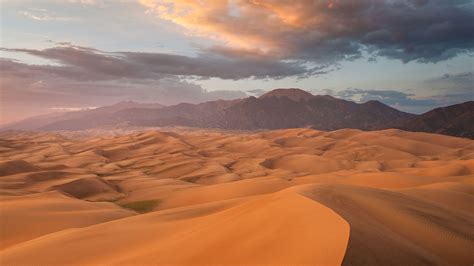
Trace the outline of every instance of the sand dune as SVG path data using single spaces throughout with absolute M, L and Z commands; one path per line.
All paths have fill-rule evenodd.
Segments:
M 439 264 L 454 265 L 466 265 L 472 262 L 472 250 L 474 250 L 474 215 L 459 211 L 451 207 L 434 204 L 434 202 L 424 200 L 424 197 L 417 198 L 394 192 L 368 188 L 343 185 L 316 185 L 305 189 L 303 194 L 331 208 L 348 221 L 351 227 L 351 235 L 345 258 L 346 263 L 386 265 L 435 265 Z M 474 200 L 466 198 L 458 198 L 459 201 Z
M 129 264 L 133 263 L 142 264 L 154 261 L 166 264 L 235 263 L 244 264 L 263 263 L 286 264 L 307 264 L 336 265 L 342 262 L 349 235 L 349 225 L 335 213 L 322 205 L 296 194 L 274 194 L 247 201 L 236 206 L 208 215 L 193 217 L 181 214 L 181 218 L 169 219 L 170 213 L 156 212 L 129 219 L 124 219 L 114 222 L 71 231 L 61 232 L 37 239 L 9 249 L 2 254 L 2 263 L 28 263 L 29 259 L 24 257 L 25 252 L 35 257 L 37 262 L 43 264 L 92 263 Z M 58 252 L 72 256 L 54 257 Z M 111 244 L 111 238 L 121 243 Z M 92 238 L 95 245 L 88 245 Z
M 10 160 L 12 161 L 7 161 L 0 163 L 0 176 L 4 176 L 9 175 L 26 172 L 30 172 L 32 171 L 39 170 L 39 168 L 23 160 Z
M 392 265 L 471 265 L 474 261 L 474 147 L 473 140 L 431 134 L 388 130 L 367 132 L 349 129 L 326 132 L 307 129 L 295 129 L 255 132 L 234 132 L 173 128 L 159 131 L 111 132 L 64 132 L 60 133 L 0 132 L 0 265 L 126 264 L 221 264 Z
M 57 192 L 48 192 L 46 193 L 38 193 L 25 196 L 16 196 L 0 197 L 1 214 L 0 225 L 1 234 L 0 241 L 0 250 L 12 246 L 37 237 L 69 228 L 83 227 L 130 216 L 135 214 L 128 210 L 124 210 L 111 203 L 96 203 L 83 201 L 72 198 Z

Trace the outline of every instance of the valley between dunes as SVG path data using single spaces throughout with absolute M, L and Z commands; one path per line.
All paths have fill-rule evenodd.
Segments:
M 398 130 L 364 131 L 348 129 L 326 132 L 309 129 L 293 129 L 253 132 L 236 132 L 176 128 L 168 129 L 107 133 L 93 131 L 78 133 L 0 132 L 0 265 L 113 265 L 117 264 L 208 265 L 232 264 L 331 265 L 472 265 L 474 259 L 474 140 L 424 133 L 415 133 Z

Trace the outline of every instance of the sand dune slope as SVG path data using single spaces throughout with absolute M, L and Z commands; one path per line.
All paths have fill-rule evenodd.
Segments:
M 437 206 L 425 201 L 398 193 L 375 189 L 343 185 L 313 185 L 304 189 L 302 194 L 321 203 L 335 211 L 349 222 L 351 229 L 350 238 L 344 264 L 349 265 L 355 264 L 360 265 L 435 265 L 440 264 L 451 265 L 467 265 L 472 262 L 472 250 L 474 250 L 474 214 L 461 212 L 451 208 Z
M 141 265 L 145 264 L 184 265 L 194 264 L 347 265 L 472 265 L 474 258 L 474 140 L 423 133 L 404 132 L 400 130 L 364 131 L 349 129 L 326 132 L 309 129 L 294 129 L 254 132 L 235 132 L 181 128 L 169 128 L 160 130 L 130 130 L 47 133 L 23 132 L 0 132 L 0 265 L 114 265 Z
M 286 192 L 273 194 L 250 200 L 236 206 L 213 214 L 200 217 L 187 218 L 182 214 L 178 220 L 167 220 L 162 218 L 167 216 L 161 212 L 157 212 L 81 229 L 60 232 L 27 242 L 2 252 L 1 261 L 6 264 L 27 264 L 30 260 L 29 256 L 34 256 L 38 264 L 66 264 L 71 263 L 144 264 L 154 260 L 166 264 L 198 264 L 202 263 L 229 264 L 235 263 L 244 264 L 266 263 L 277 264 L 310 264 L 333 265 L 341 264 L 349 235 L 349 226 L 343 219 L 326 207 L 300 195 Z M 92 240 L 95 245 L 88 245 Z
M 69 228 L 82 227 L 122 218 L 134 215 L 132 211 L 124 210 L 111 203 L 98 203 L 86 202 L 70 198 L 58 192 L 49 192 L 24 196 L 4 197 L 0 197 L 0 250 L 12 245 L 54 232 Z

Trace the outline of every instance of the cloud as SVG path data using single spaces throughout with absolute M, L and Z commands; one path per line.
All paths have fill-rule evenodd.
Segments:
M 266 93 L 268 91 L 261 89 L 253 89 L 245 91 L 249 94 L 253 96 L 258 97 Z
M 474 83 L 474 72 L 470 71 L 471 72 L 453 73 L 448 73 L 444 74 L 441 76 L 435 77 L 427 80 L 428 83 L 441 85 L 444 86 L 451 86 L 462 87 L 466 88 L 473 89 Z
M 445 74 L 441 77 L 437 79 L 439 80 L 443 80 L 460 81 L 465 81 L 472 82 L 474 79 L 474 73 L 472 72 L 462 72 L 464 73 L 450 74 Z
M 408 106 L 430 106 L 434 105 L 433 100 L 429 99 L 419 99 L 413 98 L 417 95 L 410 93 L 405 93 L 400 91 L 390 90 L 370 90 L 364 89 L 351 88 L 341 91 L 336 94 L 340 98 L 354 100 L 358 102 L 366 102 L 372 100 L 377 100 L 383 102 L 388 105 L 393 106 L 397 105 Z
M 97 5 L 103 1 L 100 0 L 69 0 L 70 3 L 86 5 L 90 6 Z
M 243 56 L 237 55 L 222 55 L 210 53 L 201 53 L 196 57 L 192 57 L 161 53 L 119 52 L 105 52 L 93 48 L 76 46 L 65 43 L 65 45 L 41 50 L 29 49 L 16 49 L 0 48 L 4 51 L 24 53 L 54 61 L 62 66 L 57 67 L 45 66 L 35 66 L 35 71 L 56 72 L 61 75 L 66 75 L 70 78 L 75 78 L 81 80 L 107 80 L 120 78 L 151 79 L 158 79 L 170 76 L 191 76 L 203 78 L 209 78 L 213 77 L 236 80 L 246 78 L 256 78 L 260 79 L 269 78 L 281 78 L 291 76 L 302 76 L 323 71 L 324 68 L 309 68 L 297 62 L 285 62 L 262 56 L 252 55 Z
M 189 33 L 218 40 L 229 49 L 239 51 L 249 51 L 259 54 L 265 54 L 284 59 L 302 60 L 319 64 L 329 64 L 361 57 L 365 53 L 369 53 L 372 58 L 379 56 L 400 60 L 404 62 L 416 61 L 425 63 L 442 61 L 473 50 L 474 44 L 474 24 L 472 18 L 474 3 L 470 0 L 402 0 L 398 1 L 388 0 L 363 0 L 353 1 L 331 0 L 306 0 L 288 1 L 272 0 L 200 1 L 178 0 L 139 0 L 149 11 L 162 19 L 171 21 L 185 28 Z
M 373 100 L 377 100 L 397 109 L 408 112 L 415 113 L 422 113 L 440 106 L 446 106 L 468 101 L 474 100 L 474 92 L 461 93 L 445 94 L 447 93 L 428 96 L 420 96 L 413 93 L 406 93 L 401 91 L 389 90 L 376 90 L 366 89 L 351 88 L 337 92 L 327 90 L 324 92 L 336 97 L 361 103 Z
M 98 107 L 51 107 L 50 110 L 64 112 L 74 111 L 78 111 L 87 110 L 95 109 Z
M 466 72 L 450 73 L 446 73 L 442 75 L 430 78 L 424 81 L 423 85 L 427 87 L 431 93 L 436 94 L 459 95 L 466 95 L 463 100 L 462 96 L 458 99 L 461 101 L 466 101 L 466 99 L 473 99 L 474 91 L 474 74 L 471 70 Z
M 201 59 L 164 54 L 122 53 L 109 53 L 86 47 L 67 46 L 41 50 L 17 49 L 2 49 L 8 51 L 25 53 L 54 61 L 55 65 L 34 65 L 7 59 L 0 59 L 0 101 L 1 124 L 28 116 L 51 112 L 51 108 L 59 106 L 70 108 L 82 108 L 90 106 L 101 106 L 125 100 L 132 100 L 142 102 L 156 102 L 167 105 L 185 102 L 196 103 L 213 100 L 243 98 L 247 96 L 243 91 L 207 91 L 199 86 L 188 81 L 183 77 L 211 75 L 214 71 L 224 77 L 236 77 L 240 75 L 246 75 L 251 72 L 232 72 L 234 67 L 239 68 L 248 62 L 221 62 L 217 59 L 210 59 L 202 58 L 205 62 L 214 65 L 209 67 L 200 67 Z M 225 71 L 230 71 L 233 76 L 229 76 Z
M 68 21 L 75 20 L 76 18 L 60 16 L 55 13 L 50 11 L 46 9 L 38 8 L 28 8 L 30 9 L 19 11 L 18 14 L 19 14 L 29 18 L 33 20 L 40 21 Z
M 121 101 L 130 100 L 140 102 L 151 102 L 169 105 L 185 102 L 196 103 L 220 99 L 230 99 L 243 98 L 247 96 L 243 91 L 207 91 L 197 85 L 173 77 L 157 80 L 142 81 L 141 83 L 128 80 L 98 81 L 80 81 L 54 76 L 42 76 L 40 81 L 37 77 L 28 77 L 14 76 L 2 73 L 0 80 L 0 124 L 39 114 L 48 113 L 59 106 L 70 110 L 86 108 L 92 106 L 101 106 L 113 104 Z

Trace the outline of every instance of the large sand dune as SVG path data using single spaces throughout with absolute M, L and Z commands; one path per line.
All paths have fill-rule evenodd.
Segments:
M 474 256 L 474 141 L 440 135 L 389 130 L 366 132 L 350 129 L 327 132 L 305 129 L 295 129 L 246 133 L 204 130 L 172 129 L 167 131 L 105 132 L 60 133 L 5 132 L 0 134 L 0 265 L 131 264 L 190 264 L 373 265 L 473 265 Z

